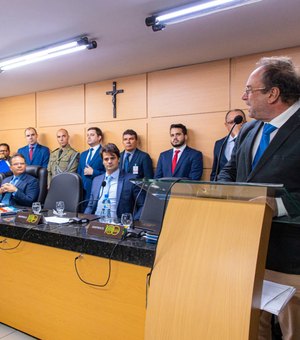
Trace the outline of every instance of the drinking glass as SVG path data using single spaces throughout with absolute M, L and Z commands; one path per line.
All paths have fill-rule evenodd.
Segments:
M 64 201 L 57 201 L 56 204 L 56 212 L 57 212 L 59 216 L 63 216 L 65 207 Z
M 133 218 L 131 213 L 123 213 L 121 216 L 121 224 L 126 228 L 130 228 L 130 226 L 131 226 L 133 222 Z
M 33 202 L 32 205 L 32 212 L 35 214 L 39 214 L 41 210 L 41 203 L 39 202 Z

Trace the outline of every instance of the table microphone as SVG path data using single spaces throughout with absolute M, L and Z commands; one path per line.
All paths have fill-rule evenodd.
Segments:
M 106 185 L 106 181 L 104 180 L 101 184 L 100 193 L 99 198 L 95 199 L 88 199 L 80 201 L 77 205 L 77 208 L 76 217 L 72 218 L 70 222 L 73 223 L 87 223 L 89 219 L 83 218 L 82 219 L 78 217 L 78 207 L 84 203 L 87 202 L 92 202 L 101 200 L 102 196 L 103 196 L 104 188 Z
M 222 157 L 225 145 L 226 145 L 230 135 L 231 135 L 231 133 L 235 127 L 237 125 L 243 122 L 243 118 L 241 115 L 237 115 L 233 120 L 234 124 L 230 130 L 228 134 L 222 144 L 219 152 L 217 161 L 216 170 L 215 176 L 213 181 L 217 181 L 218 179 L 218 175 L 220 171 L 220 165 L 221 157 Z

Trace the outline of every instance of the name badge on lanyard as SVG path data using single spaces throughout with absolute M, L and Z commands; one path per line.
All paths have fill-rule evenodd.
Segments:
M 134 175 L 138 175 L 139 169 L 139 167 L 135 164 L 133 167 L 133 173 Z

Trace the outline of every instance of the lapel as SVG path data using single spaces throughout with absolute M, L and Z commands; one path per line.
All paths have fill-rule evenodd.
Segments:
M 37 144 L 34 150 L 33 157 L 31 161 L 30 160 L 30 164 L 33 164 L 36 159 L 38 155 L 39 149 L 39 144 Z M 27 149 L 29 150 L 29 148 Z M 29 151 L 27 152 L 29 153 Z
M 120 201 L 120 197 L 123 189 L 124 181 L 124 174 L 120 171 L 118 180 L 117 193 L 116 197 L 117 207 L 118 207 Z
M 172 149 L 168 151 L 166 155 L 166 161 L 163 168 L 167 167 L 166 168 L 166 170 L 170 175 L 168 176 L 172 176 L 172 163 L 173 153 L 173 149 Z
M 129 166 L 130 168 L 134 166 L 137 162 L 138 156 L 139 154 L 138 149 L 136 149 L 129 163 Z
M 280 149 L 285 142 L 290 136 L 293 132 L 295 130 L 299 128 L 300 122 L 299 118 L 300 110 L 298 110 L 295 114 L 291 116 L 288 120 L 278 131 L 271 142 L 269 146 L 259 160 L 256 166 L 253 171 L 249 174 L 248 179 L 248 180 L 252 178 L 256 173 L 260 171 L 260 170 L 269 160 L 278 149 Z

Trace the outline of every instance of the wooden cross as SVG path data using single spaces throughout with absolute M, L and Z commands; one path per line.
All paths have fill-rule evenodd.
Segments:
M 117 90 L 117 83 L 114 81 L 112 84 L 113 87 L 112 91 L 108 91 L 107 90 L 106 95 L 110 95 L 112 96 L 113 112 L 113 118 L 115 118 L 117 117 L 116 108 L 116 101 L 117 97 L 116 99 L 117 94 L 125 92 L 124 91 L 123 89 L 119 90 Z

